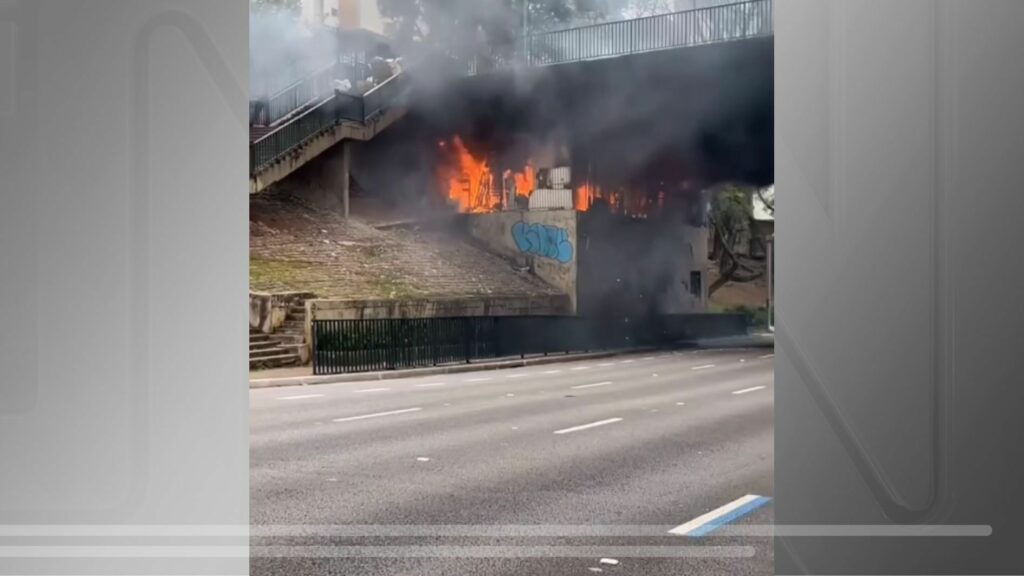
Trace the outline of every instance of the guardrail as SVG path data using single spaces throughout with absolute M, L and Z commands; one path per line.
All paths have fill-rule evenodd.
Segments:
M 578 317 L 525 316 L 521 317 L 473 317 L 361 320 L 314 320 L 312 328 L 313 370 L 316 375 L 388 370 L 469 362 L 473 360 L 533 355 L 543 355 L 625 348 L 633 346 L 670 345 L 699 337 L 731 336 L 746 333 L 749 324 L 744 316 L 729 314 L 692 314 L 655 316 L 629 325 L 607 320 L 596 321 Z
M 362 96 L 357 96 L 339 92 L 335 92 L 324 100 L 274 130 L 250 145 L 250 173 L 254 174 L 305 143 L 310 139 L 346 121 L 364 124 L 372 120 L 374 116 L 388 107 L 397 103 L 404 94 L 409 84 L 408 77 L 403 73 L 399 73 L 373 88 Z
M 751 0 L 735 3 L 620 21 L 603 23 L 574 28 L 531 34 L 518 41 L 512 58 L 493 57 L 472 59 L 469 74 L 515 66 L 542 66 L 589 60 L 676 48 L 753 38 L 773 34 L 772 0 Z

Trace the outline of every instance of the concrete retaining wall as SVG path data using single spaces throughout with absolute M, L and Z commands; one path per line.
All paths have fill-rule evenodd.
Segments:
M 571 313 L 571 302 L 567 295 L 554 296 L 488 297 L 416 300 L 307 300 L 307 319 L 312 320 L 339 320 L 484 316 L 550 315 L 565 315 Z
M 293 305 L 301 304 L 303 300 L 314 297 L 314 294 L 298 292 L 269 294 L 265 293 L 249 292 L 249 301 L 250 317 L 249 322 L 250 328 L 254 328 L 266 334 L 272 333 L 283 324 L 286 319 L 289 308 Z
M 617 216 L 586 213 L 581 217 L 578 283 L 578 311 L 586 316 L 607 314 L 618 317 L 636 317 L 648 314 L 682 314 L 707 312 L 708 259 L 707 228 L 688 224 L 675 219 L 634 220 Z
M 534 211 L 514 210 L 499 212 L 467 215 L 467 230 L 470 236 L 493 253 L 530 268 L 536 276 L 568 295 L 572 313 L 576 313 L 577 285 L 577 213 L 573 210 L 540 210 Z

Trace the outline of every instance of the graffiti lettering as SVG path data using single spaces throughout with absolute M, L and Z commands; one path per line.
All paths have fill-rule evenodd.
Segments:
M 566 229 L 553 226 L 548 226 L 520 221 L 514 224 L 512 228 L 512 235 L 517 247 L 521 252 L 552 259 L 564 264 L 571 262 L 574 254 L 574 248 Z

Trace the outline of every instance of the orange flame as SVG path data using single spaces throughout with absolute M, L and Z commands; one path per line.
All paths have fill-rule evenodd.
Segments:
M 495 178 L 491 168 L 486 159 L 477 158 L 469 151 L 460 137 L 456 136 L 451 140 L 450 149 L 453 153 L 455 161 L 450 165 L 440 167 L 439 174 L 443 189 L 447 189 L 448 198 L 456 203 L 460 212 L 479 213 L 499 210 L 505 207 L 504 181 Z M 529 197 L 534 189 L 534 168 L 529 162 L 521 172 L 506 171 L 502 176 L 515 186 L 515 195 Z M 441 148 L 449 149 L 449 143 L 442 141 L 438 143 Z
M 582 212 L 588 211 L 594 200 L 601 197 L 601 193 L 600 188 L 589 183 L 585 183 L 576 189 L 575 205 L 575 209 Z
M 448 197 L 457 204 L 460 212 L 486 212 L 490 207 L 489 197 L 493 182 L 493 177 L 487 164 L 486 160 L 480 160 L 474 157 L 465 146 L 461 138 L 456 137 L 452 140 L 451 147 L 454 151 L 456 165 L 442 169 L 442 181 L 447 181 Z M 446 147 L 446 142 L 440 142 L 441 147 Z
M 532 165 L 528 162 L 523 171 L 513 173 L 516 195 L 528 197 L 531 196 L 535 188 L 535 171 Z

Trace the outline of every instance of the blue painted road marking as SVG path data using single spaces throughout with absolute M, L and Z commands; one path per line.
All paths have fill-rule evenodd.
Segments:
M 720 527 L 735 521 L 751 513 L 771 501 L 770 497 L 754 495 L 747 495 L 700 516 L 671 530 L 670 534 L 683 535 L 693 537 L 705 536 Z

